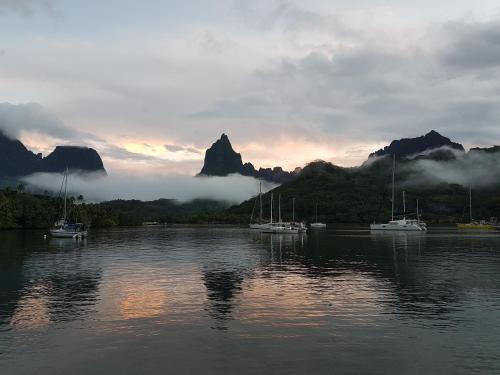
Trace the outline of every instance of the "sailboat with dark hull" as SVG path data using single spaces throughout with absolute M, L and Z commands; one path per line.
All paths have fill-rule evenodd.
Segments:
M 50 230 L 51 236 L 55 238 L 81 238 L 86 237 L 88 233 L 85 224 L 82 223 L 72 222 L 69 221 L 67 216 L 67 195 L 68 173 L 67 169 L 63 177 L 64 195 L 63 217 L 58 221 L 54 225 Z

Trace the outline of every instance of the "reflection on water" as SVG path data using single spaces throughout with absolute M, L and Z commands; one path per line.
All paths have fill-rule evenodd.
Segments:
M 0 232 L 0 364 L 7 374 L 31 374 L 37 367 L 53 374 L 98 372 L 102 371 L 125 373 L 257 373 L 330 373 L 333 367 L 341 373 L 391 373 L 395 360 L 401 373 L 494 373 L 500 371 L 497 355 L 500 349 L 500 236 L 495 233 L 459 233 L 453 230 L 438 230 L 427 233 L 371 233 L 360 228 L 347 227 L 298 235 L 267 235 L 236 228 L 143 228 L 97 232 L 85 241 L 43 239 L 43 232 Z
M 207 289 L 207 295 L 209 303 L 208 311 L 213 319 L 215 319 L 219 329 L 224 329 L 227 327 L 220 324 L 224 321 L 231 318 L 231 313 L 234 307 L 235 300 L 235 295 L 241 291 L 241 285 L 243 278 L 241 272 L 235 271 L 222 271 L 215 270 L 204 272 L 204 284 Z

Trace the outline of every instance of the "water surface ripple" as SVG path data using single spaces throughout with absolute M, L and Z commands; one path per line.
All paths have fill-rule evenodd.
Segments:
M 461 233 L 451 229 L 432 230 L 427 234 L 373 234 L 361 228 L 341 227 L 299 235 L 264 235 L 241 228 L 169 227 L 165 228 L 139 228 L 96 231 L 85 241 L 43 239 L 43 231 L 0 232 L 0 366 L 3 374 L 78 374 L 101 373 L 140 374 L 190 373 L 227 374 L 361 374 L 499 374 L 500 367 L 500 233 Z

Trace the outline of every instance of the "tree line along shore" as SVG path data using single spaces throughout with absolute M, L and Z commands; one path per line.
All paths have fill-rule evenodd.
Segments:
M 146 202 L 138 200 L 119 200 L 97 203 L 87 203 L 80 197 L 68 197 L 69 219 L 87 224 L 94 228 L 101 228 L 139 226 L 146 222 L 173 224 L 248 224 L 255 202 L 255 197 L 232 207 L 229 203 L 205 199 L 199 199 L 184 203 L 169 199 L 163 199 Z M 317 202 L 319 207 L 319 220 L 329 223 L 367 223 L 390 219 L 390 196 L 386 190 L 377 191 L 372 184 L 369 196 L 363 194 L 368 187 L 362 184 L 358 185 L 357 189 L 338 187 L 330 192 L 325 191 L 324 185 L 315 187 L 308 180 L 307 189 L 312 189 L 310 194 L 302 194 L 301 189 L 291 189 L 284 185 L 274 189 L 275 198 L 280 194 L 283 220 L 291 220 L 292 210 L 292 198 L 296 197 L 294 210 L 296 220 L 312 221 L 315 214 L 314 210 Z M 47 194 L 33 194 L 20 188 L 0 190 L 0 229 L 48 229 L 60 216 L 64 199 Z M 413 196 L 420 198 L 420 210 L 422 218 L 430 224 L 450 224 L 463 221 L 468 217 L 466 193 L 466 189 L 447 185 L 439 189 L 424 191 L 407 191 L 407 197 L 411 200 Z M 475 192 L 475 218 L 488 218 L 497 216 L 500 211 L 500 197 L 495 189 Z M 270 192 L 263 196 L 264 218 L 268 219 L 270 208 Z M 413 202 L 409 201 L 408 206 L 411 211 Z M 255 210 L 254 217 L 258 214 Z

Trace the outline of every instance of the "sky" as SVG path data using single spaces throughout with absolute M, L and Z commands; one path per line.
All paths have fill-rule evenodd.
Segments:
M 395 139 L 418 136 L 434 129 L 467 147 L 500 144 L 500 6 L 497 1 L 363 0 L 311 0 L 307 2 L 295 0 L 188 0 L 184 1 L 132 0 L 87 1 L 69 0 L 0 0 L 0 128 L 25 142 L 32 150 L 46 154 L 57 144 L 87 145 L 96 148 L 102 156 L 107 169 L 119 172 L 193 175 L 201 169 L 205 151 L 224 131 L 245 161 L 250 161 L 257 167 L 281 166 L 290 170 L 317 158 L 345 166 L 359 165 L 374 151 Z

